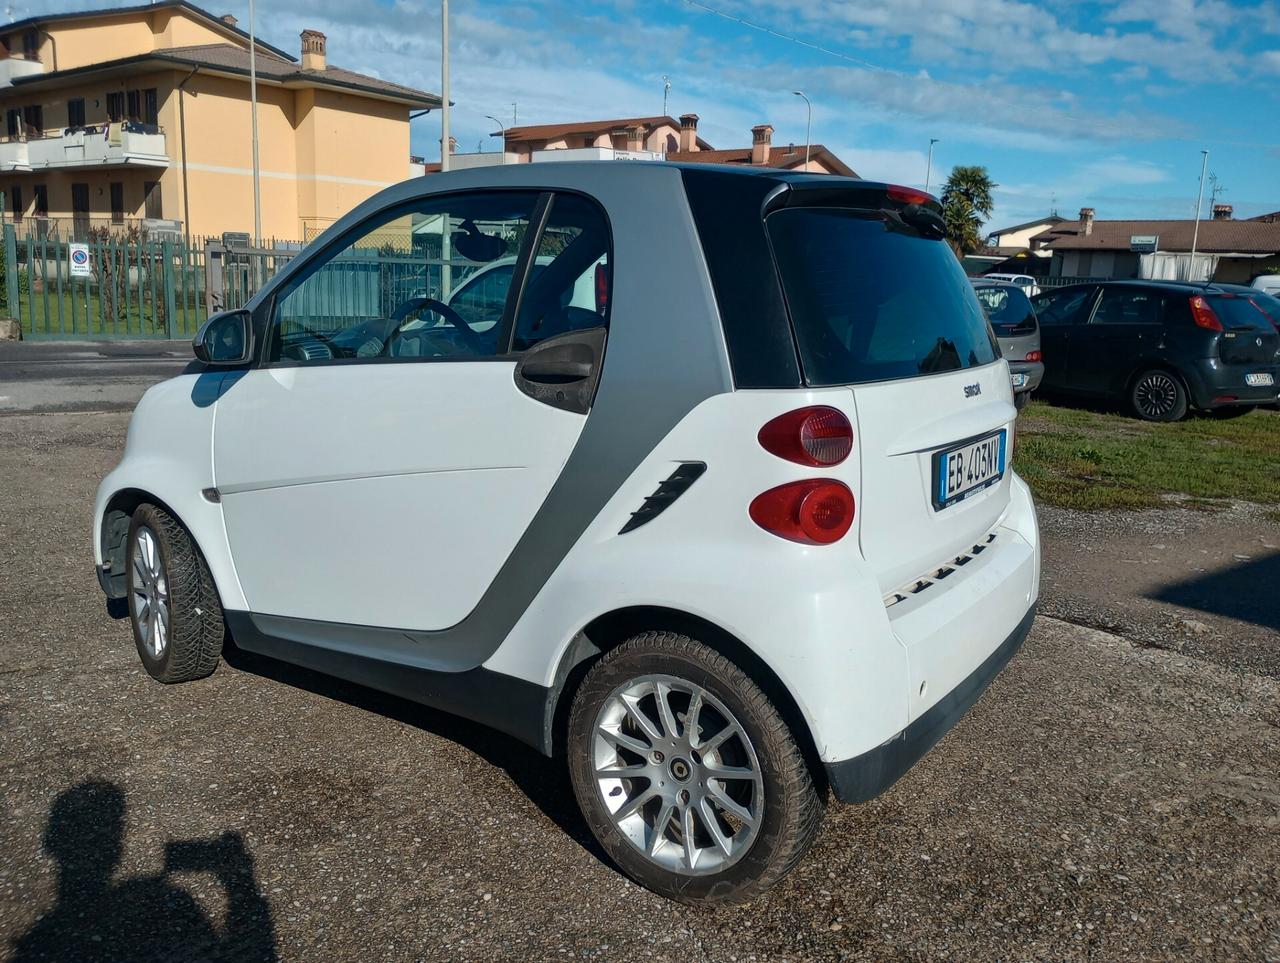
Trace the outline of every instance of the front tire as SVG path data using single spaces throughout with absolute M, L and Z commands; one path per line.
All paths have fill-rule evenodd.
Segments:
M 744 901 L 769 887 L 793 868 L 810 846 L 822 822 L 823 804 L 802 753 L 784 720 L 759 686 L 748 675 L 718 652 L 688 637 L 666 632 L 650 632 L 633 638 L 601 658 L 585 676 L 575 696 L 569 722 L 568 743 L 570 773 L 578 802 L 592 833 L 626 874 L 643 886 L 669 898 L 693 905 Z
M 1156 422 L 1171 422 L 1180 420 L 1186 415 L 1188 403 L 1186 390 L 1178 376 L 1169 371 L 1161 369 L 1150 369 L 1139 374 L 1133 381 L 1130 393 L 1130 406 L 1139 419 Z
M 220 601 L 206 563 L 189 534 L 169 513 L 152 504 L 142 504 L 132 515 L 127 544 L 127 582 L 130 619 L 139 656 L 148 674 L 162 683 L 176 683 L 207 677 L 217 668 L 226 631 Z

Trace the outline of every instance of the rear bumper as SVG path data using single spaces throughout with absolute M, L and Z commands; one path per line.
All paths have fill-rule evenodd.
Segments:
M 1227 365 L 1216 359 L 1201 359 L 1188 366 L 1186 372 L 1189 391 L 1193 405 L 1198 408 L 1208 409 L 1241 405 L 1255 405 L 1273 403 L 1280 397 L 1280 368 L 1274 363 L 1260 363 L 1255 365 L 1239 364 Z M 1245 375 L 1256 372 L 1272 374 L 1273 382 L 1272 386 L 1254 387 L 1245 384 Z
M 1030 392 L 1038 389 L 1044 374 L 1044 366 L 1042 362 L 1010 361 L 1009 366 L 1011 375 L 1026 374 L 1026 384 L 1020 387 L 1015 387 L 1015 393 Z
M 825 763 L 828 780 L 837 798 L 844 802 L 865 802 L 887 790 L 939 741 L 979 699 L 989 684 L 1020 648 L 1034 621 L 1035 609 L 1034 603 L 1022 620 L 996 650 L 962 682 L 906 728 L 873 750 L 849 759 Z

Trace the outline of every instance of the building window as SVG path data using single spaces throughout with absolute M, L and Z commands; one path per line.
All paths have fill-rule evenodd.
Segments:
M 26 137 L 40 137 L 44 134 L 43 110 L 41 105 L 30 105 L 23 108 L 23 119 Z
M 73 235 L 75 239 L 81 240 L 87 237 L 90 227 L 89 208 L 89 186 L 85 183 L 71 183 L 73 226 Z
M 157 88 L 148 88 L 142 91 L 143 97 L 143 106 L 142 119 L 143 123 L 154 126 L 158 124 L 158 111 Z
M 49 213 L 47 185 L 41 184 L 36 184 L 34 188 L 35 203 L 34 208 L 34 216 L 41 218 L 47 218 Z
M 140 90 L 129 90 L 127 93 L 127 119 L 134 122 L 141 120 L 140 94 Z
M 21 132 L 21 113 L 19 109 L 15 108 L 7 109 L 6 117 L 7 125 L 7 136 L 11 139 L 19 139 Z
M 10 189 L 10 209 L 12 216 L 13 222 L 21 222 L 24 215 L 24 206 L 22 200 L 21 186 L 15 185 Z
M 37 30 L 32 29 L 25 32 L 23 40 L 24 54 L 25 59 L 32 61 L 40 61 L 40 36 Z
M 85 104 L 84 98 L 73 98 L 68 100 L 67 111 L 68 127 L 73 128 L 82 128 L 86 125 Z
M 111 220 L 112 224 L 122 224 L 124 221 L 124 186 L 122 182 L 112 182 L 110 186 Z
M 163 218 L 161 190 L 160 182 L 145 182 L 144 187 L 145 202 L 144 207 L 144 217 L 151 219 Z
M 124 121 L 125 101 L 125 97 L 124 92 L 120 91 L 107 93 L 107 110 L 108 120 L 113 123 Z

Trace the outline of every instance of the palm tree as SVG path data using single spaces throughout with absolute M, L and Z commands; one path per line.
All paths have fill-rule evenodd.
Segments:
M 954 166 L 943 187 L 941 195 L 946 239 L 960 258 L 982 247 L 981 229 L 985 220 L 991 215 L 993 207 L 992 192 L 997 185 L 992 182 L 984 166 Z

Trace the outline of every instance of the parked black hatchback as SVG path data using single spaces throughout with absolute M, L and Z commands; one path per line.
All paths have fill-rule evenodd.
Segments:
M 1066 286 L 1032 298 L 1040 322 L 1045 364 L 1043 387 L 1047 390 L 1120 401 L 1146 421 L 1176 421 L 1191 407 L 1230 416 L 1276 401 L 1280 356 L 1280 335 L 1269 316 L 1248 296 L 1212 285 L 1165 281 L 1118 281 Z

